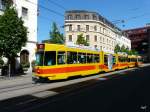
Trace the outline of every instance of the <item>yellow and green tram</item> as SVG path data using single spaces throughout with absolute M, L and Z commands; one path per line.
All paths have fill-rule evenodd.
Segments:
M 45 43 L 46 44 L 37 44 L 36 59 L 36 65 L 34 69 L 34 73 L 33 78 L 37 78 L 37 79 L 41 78 L 41 79 L 45 78 L 51 80 L 67 79 L 68 78 L 74 76 L 83 76 L 100 73 L 101 72 L 106 72 L 113 71 L 118 69 L 122 69 L 130 67 L 134 67 L 136 64 L 128 64 L 131 63 L 128 59 L 129 57 L 121 55 L 116 54 L 112 54 L 106 53 L 102 51 L 89 50 L 85 49 L 78 48 L 68 47 L 64 45 L 53 44 L 49 44 Z M 130 61 L 135 61 L 134 63 L 135 63 L 139 60 L 132 60 Z M 130 59 L 132 59 L 131 56 Z

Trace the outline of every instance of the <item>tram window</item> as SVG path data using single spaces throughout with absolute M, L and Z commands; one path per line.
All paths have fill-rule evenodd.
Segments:
M 93 54 L 87 54 L 87 63 L 92 63 L 93 61 Z
M 119 58 L 119 62 L 124 62 L 125 60 L 125 58 L 120 56 Z
M 138 62 L 142 62 L 144 60 L 142 58 L 138 58 Z
M 104 64 L 107 65 L 108 65 L 108 56 L 106 54 L 104 57 Z
M 67 64 L 70 64 L 77 63 L 77 52 L 67 52 Z
M 125 57 L 123 57 L 123 62 L 127 62 L 127 58 Z
M 78 53 L 78 63 L 86 63 L 86 53 Z
M 117 63 L 116 62 L 116 58 L 117 57 L 113 56 L 113 64 Z
M 36 66 L 42 66 L 43 64 L 43 62 L 44 52 L 37 52 L 36 55 Z
M 94 61 L 95 63 L 99 63 L 100 62 L 100 58 L 98 54 L 94 54 L 93 57 L 94 55 Z
M 132 58 L 129 60 L 132 62 L 134 62 L 134 59 Z
M 59 64 L 65 64 L 66 63 L 65 59 L 66 61 L 66 57 L 65 52 L 58 52 L 57 60 L 57 64 L 61 65 Z
M 45 66 L 56 65 L 56 51 L 46 51 L 45 53 L 44 64 Z

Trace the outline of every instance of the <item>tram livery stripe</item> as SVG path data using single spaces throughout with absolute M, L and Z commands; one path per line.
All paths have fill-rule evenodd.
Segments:
M 39 69 L 38 72 L 39 70 L 39 74 L 51 74 L 56 73 L 54 74 L 59 73 L 63 73 L 74 72 L 83 71 L 92 70 L 96 69 L 96 66 L 79 66 L 75 67 L 68 67 L 58 68 L 44 69 Z

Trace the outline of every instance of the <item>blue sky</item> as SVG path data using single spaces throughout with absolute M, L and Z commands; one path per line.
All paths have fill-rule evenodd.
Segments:
M 125 23 L 117 23 L 116 25 L 120 28 L 124 30 L 124 29 L 128 29 L 132 28 L 141 27 L 145 26 L 146 23 L 150 23 L 150 0 L 39 0 L 39 9 L 40 11 L 38 19 L 38 42 L 41 42 L 41 40 L 48 39 L 49 37 L 49 32 L 51 29 L 52 22 L 54 22 L 55 21 L 60 29 L 61 32 L 65 31 L 64 30 L 61 26 L 65 25 L 64 24 L 64 17 L 63 17 L 65 10 L 86 10 L 93 11 L 97 12 L 106 18 L 110 21 L 123 20 L 125 20 Z M 57 14 L 53 13 L 52 12 L 45 9 L 46 8 L 57 12 L 61 14 Z M 53 4 L 56 3 L 64 7 L 66 9 L 61 8 L 60 6 Z M 42 6 L 46 7 L 44 8 L 40 7 Z

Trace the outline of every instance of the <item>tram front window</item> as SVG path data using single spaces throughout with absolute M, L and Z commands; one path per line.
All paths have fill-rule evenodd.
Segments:
M 45 52 L 44 61 L 44 66 L 47 66 L 56 65 L 56 51 L 47 51 Z
M 37 52 L 36 55 L 36 64 L 35 62 L 36 66 L 42 66 L 43 64 L 43 62 L 44 52 Z

